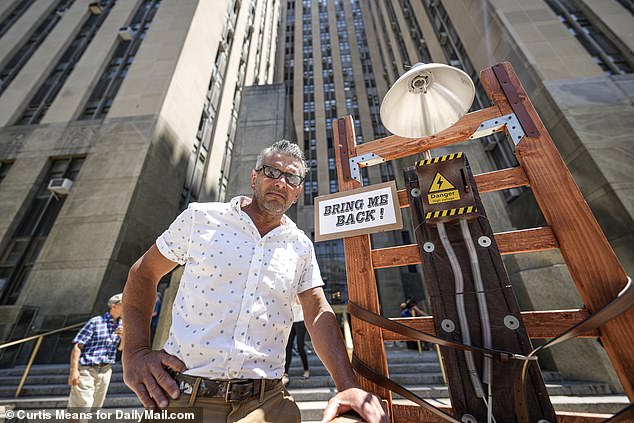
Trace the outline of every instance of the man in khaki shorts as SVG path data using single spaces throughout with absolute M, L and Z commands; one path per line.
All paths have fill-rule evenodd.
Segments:
M 282 139 L 260 153 L 251 176 L 252 198 L 237 196 L 228 203 L 192 203 L 176 219 L 154 244 L 131 268 L 124 292 L 126 347 L 123 353 L 124 381 L 137 395 L 146 408 L 165 408 L 198 407 L 203 409 L 205 422 L 242 423 L 295 423 L 300 421 L 299 408 L 282 384 L 286 346 L 293 320 L 291 305 L 295 296 L 299 298 L 315 350 L 334 379 L 338 392 L 329 402 L 324 412 L 324 420 L 329 421 L 339 414 L 355 409 L 368 423 L 387 423 L 388 419 L 378 398 L 361 389 L 350 365 L 337 320 L 323 293 L 323 285 L 312 242 L 284 213 L 296 202 L 302 192 L 302 184 L 306 171 L 303 151 L 295 144 Z M 172 310 L 172 325 L 162 351 L 152 351 L 149 342 L 149 329 L 158 281 L 180 264 L 185 266 Z
M 112 366 L 115 362 L 117 349 L 121 350 L 123 346 L 121 336 L 123 331 L 120 319 L 122 315 L 122 293 L 111 296 L 107 303 L 109 311 L 102 315 L 91 318 L 73 339 L 74 346 L 71 352 L 70 367 L 70 372 L 68 380 L 71 390 L 67 409 L 95 410 L 102 407 L 108 388 L 112 372 Z

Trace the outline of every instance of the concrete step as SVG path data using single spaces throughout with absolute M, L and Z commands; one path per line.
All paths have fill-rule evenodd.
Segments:
M 66 384 L 55 384 L 51 385 L 47 384 L 42 384 L 38 385 L 25 385 L 22 390 L 21 395 L 23 397 L 54 396 L 59 396 L 68 395 L 70 391 L 70 387 Z M 132 394 L 132 391 L 122 382 L 115 382 L 109 384 L 108 394 Z M 0 399 L 10 398 L 14 396 L 16 388 L 12 387 L 0 387 Z
M 33 365 L 29 372 L 29 375 L 46 375 L 63 374 L 68 375 L 69 369 L 70 368 L 68 363 L 60 363 L 58 364 L 51 364 Z M 10 368 L 0 369 L 0 377 L 16 376 L 21 377 L 23 374 L 26 366 L 21 365 Z M 117 363 L 113 365 L 113 372 L 121 372 L 122 370 L 121 363 Z
M 629 404 L 629 400 L 626 395 L 614 394 L 609 395 L 595 396 L 590 397 L 584 396 L 574 396 L 570 395 L 562 396 L 551 396 L 550 399 L 556 411 L 585 412 L 614 414 L 622 410 Z
M 26 385 L 53 384 L 66 384 L 68 379 L 68 372 L 64 373 L 52 374 L 29 375 L 26 381 Z M 16 387 L 22 378 L 19 376 L 0 376 L 0 389 L 7 386 Z M 122 372 L 113 372 L 111 378 L 111 382 L 119 381 L 123 382 L 123 376 Z
M 33 365 L 29 372 L 29 376 L 34 375 L 68 375 L 69 369 L 70 367 L 68 363 L 59 363 L 55 364 L 47 364 Z M 0 369 L 0 378 L 5 377 L 16 376 L 21 377 L 23 374 L 26 366 L 21 365 L 9 368 Z M 122 372 L 122 364 L 119 362 L 112 365 L 113 373 L 118 373 Z
M 30 397 L 14 399 L 0 399 L 0 406 L 11 407 L 18 409 L 65 409 L 68 402 L 68 395 L 54 396 Z M 141 403 L 134 394 L 112 394 L 109 392 L 104 402 L 104 408 L 142 408 Z

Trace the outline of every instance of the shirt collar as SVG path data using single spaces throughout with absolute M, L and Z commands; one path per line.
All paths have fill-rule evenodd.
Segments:
M 108 312 L 107 311 L 104 315 L 105 319 L 109 322 L 110 322 L 114 323 L 114 319 L 112 315 Z
M 238 212 L 238 214 L 243 212 L 241 206 L 249 204 L 252 202 L 252 198 L 245 196 L 236 196 L 230 200 L 230 205 L 232 209 Z M 281 219 L 281 226 L 285 229 L 292 229 L 296 227 L 296 224 L 289 218 L 284 214 Z

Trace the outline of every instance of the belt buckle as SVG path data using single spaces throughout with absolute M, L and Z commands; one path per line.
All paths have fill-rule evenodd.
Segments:
M 231 388 L 232 382 L 230 381 L 225 382 L 227 383 L 226 387 L 225 398 L 224 397 L 225 402 L 230 402 L 229 397 L 231 392 Z

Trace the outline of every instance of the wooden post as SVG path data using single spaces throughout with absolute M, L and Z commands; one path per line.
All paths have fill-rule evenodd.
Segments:
M 516 158 L 526 173 L 534 195 L 545 218 L 558 241 L 561 253 L 586 307 L 592 313 L 613 299 L 626 284 L 626 274 L 572 177 L 539 116 L 534 108 L 510 64 L 506 63 L 482 70 L 481 79 L 488 93 L 503 114 L 515 112 L 522 123 L 517 107 L 524 109 L 526 116 L 535 126 L 538 132 L 537 136 L 526 136 L 516 147 Z M 601 340 L 630 400 L 634 401 L 634 324 L 634 308 L 607 323 L 599 331 Z M 517 96 L 509 100 L 508 94 L 514 92 Z
M 374 269 L 372 264 L 370 238 L 369 234 L 344 239 L 349 300 L 372 312 L 380 313 L 380 309 Z M 351 178 L 348 158 L 356 156 L 356 143 L 353 120 L 352 116 L 347 116 L 333 121 L 334 144 L 339 188 L 340 193 L 360 187 L 360 183 Z M 354 353 L 377 372 L 387 376 L 388 372 L 387 362 L 381 329 L 375 326 L 352 317 L 352 327 L 354 347 Z M 388 402 L 388 410 L 391 414 L 392 399 L 391 392 L 387 389 L 376 385 L 360 377 L 360 384 L 364 389 L 374 393 Z

